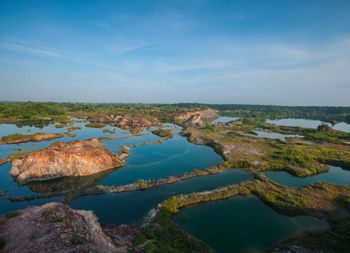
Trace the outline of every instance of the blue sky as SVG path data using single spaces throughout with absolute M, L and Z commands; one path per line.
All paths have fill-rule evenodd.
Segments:
M 190 0 L 164 1 L 46 1 L 34 0 L 30 1 L 0 0 L 0 100 L 35 101 L 118 102 L 166 103 L 187 102 L 298 105 L 350 105 L 350 1 L 324 0 L 307 1 L 292 0 L 258 1 L 251 0 L 231 1 Z

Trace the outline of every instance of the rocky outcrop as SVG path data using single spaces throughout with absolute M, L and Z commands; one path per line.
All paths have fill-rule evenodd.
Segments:
M 102 124 L 102 123 L 107 124 L 125 129 L 136 128 L 138 129 L 143 128 L 148 128 L 152 127 L 159 126 L 161 125 L 160 121 L 156 118 L 155 117 L 133 116 L 123 114 L 119 115 L 115 114 L 99 114 L 101 115 L 96 115 L 90 118 L 89 121 Z
M 29 142 L 37 142 L 46 141 L 58 138 L 64 137 L 64 135 L 63 134 L 55 133 L 38 133 L 30 135 L 24 135 L 20 134 L 16 133 L 18 134 L 12 134 L 7 136 L 3 136 L 0 141 L 0 144 L 15 144 Z
M 333 130 L 331 127 L 326 124 L 322 124 L 318 126 L 317 129 L 318 131 L 323 132 L 332 132 Z
M 124 161 L 118 156 L 107 149 L 103 148 L 103 144 L 96 139 L 92 139 L 88 140 L 82 140 L 67 142 L 62 142 L 53 144 L 49 147 L 43 150 L 29 153 L 20 159 L 16 159 L 12 161 L 12 167 L 9 173 L 14 177 L 19 184 L 23 184 L 32 181 L 46 180 L 68 176 L 87 176 L 120 167 L 124 165 Z
M 65 253 L 72 252 L 99 252 L 103 253 L 108 252 L 126 252 L 128 248 L 132 246 L 132 242 L 139 233 L 135 228 L 125 225 L 119 227 L 111 225 L 105 227 L 105 229 L 101 227 L 96 216 L 91 211 L 75 210 L 60 203 L 53 202 L 42 206 L 29 207 L 25 209 L 10 213 L 6 215 L 0 216 L 0 223 L 2 224 L 0 232 L 0 240 L 3 244 L 2 250 L 0 244 L 0 252 L 22 253 L 31 252 L 41 253 L 52 252 L 60 252 Z
M 201 111 L 189 112 L 179 115 L 175 117 L 175 122 L 186 127 L 203 127 L 205 124 L 210 122 L 219 117 L 219 116 L 216 110 L 211 109 L 207 109 Z

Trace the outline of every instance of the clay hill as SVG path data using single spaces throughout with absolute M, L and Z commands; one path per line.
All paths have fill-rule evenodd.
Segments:
M 133 116 L 123 114 L 119 115 L 111 113 L 112 114 L 103 114 L 95 115 L 87 120 L 91 122 L 99 123 L 103 123 L 118 127 L 123 129 L 136 128 L 147 128 L 161 125 L 160 121 L 156 118 L 155 117 Z
M 209 123 L 219 117 L 219 116 L 216 110 L 211 109 L 207 109 L 201 111 L 189 112 L 179 115 L 175 117 L 175 122 L 186 127 L 202 127 L 207 123 Z
M 13 160 L 11 170 L 9 171 L 10 175 L 14 177 L 19 184 L 23 184 L 32 181 L 38 181 L 70 176 L 88 176 L 122 166 L 126 163 L 117 155 L 105 148 L 103 148 L 103 144 L 96 139 L 95 138 L 87 140 L 80 140 L 68 142 L 64 142 L 56 143 L 45 149 L 29 153 L 22 158 Z

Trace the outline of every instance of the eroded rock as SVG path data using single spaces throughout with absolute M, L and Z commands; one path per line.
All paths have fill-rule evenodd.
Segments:
M 122 166 L 125 164 L 121 158 L 107 149 L 96 139 L 91 139 L 89 140 L 82 140 L 67 142 L 56 143 L 43 150 L 29 153 L 20 159 L 16 159 L 12 161 L 12 167 L 9 173 L 14 177 L 19 184 L 23 184 L 32 181 L 46 180 L 68 176 L 88 176 Z
M 2 224 L 0 232 L 0 238 L 2 238 L 3 244 L 2 252 L 20 253 L 33 252 L 39 253 L 43 252 L 60 252 L 64 253 L 73 252 L 126 252 L 126 249 L 132 245 L 132 241 L 137 235 L 137 230 L 125 225 L 121 227 L 113 226 L 108 226 L 107 233 L 102 229 L 97 218 L 92 211 L 75 210 L 60 203 L 53 202 L 41 206 L 29 207 L 25 209 L 17 211 L 7 215 L 0 216 L 0 220 Z M 106 235 L 106 233 L 111 234 L 112 238 Z

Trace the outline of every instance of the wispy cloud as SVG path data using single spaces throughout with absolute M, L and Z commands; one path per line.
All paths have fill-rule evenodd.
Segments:
M 69 59 L 73 59 L 70 57 L 65 56 L 53 51 L 49 51 L 47 50 L 30 47 L 18 44 L 5 42 L 0 42 L 0 47 L 1 47 L 5 49 L 18 52 L 22 52 L 26 53 L 39 55 L 51 57 Z

